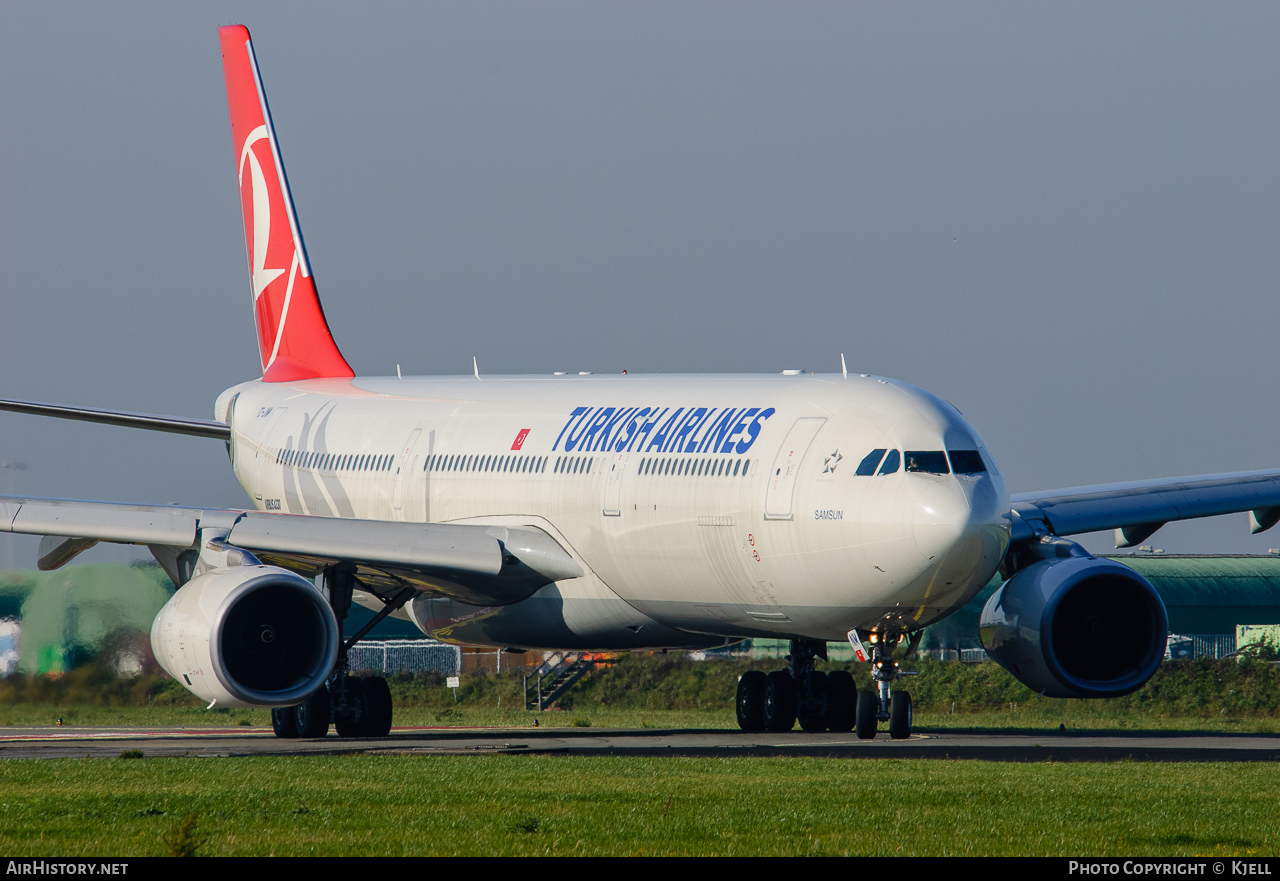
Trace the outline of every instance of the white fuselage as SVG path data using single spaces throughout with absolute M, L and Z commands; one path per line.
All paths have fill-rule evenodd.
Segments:
M 425 595 L 408 606 L 409 616 L 429 634 L 458 642 L 537 648 L 626 648 L 709 645 L 754 635 L 840 640 L 854 627 L 918 628 L 958 608 L 991 578 L 1007 547 L 1009 502 L 1002 479 L 980 438 L 954 406 L 907 384 L 870 376 L 623 376 L 389 378 L 241 384 L 219 396 L 217 417 L 231 422 L 234 472 L 259 509 L 299 514 L 426 522 L 479 523 L 542 528 L 582 564 L 587 576 L 555 583 L 511 607 L 479 607 Z M 963 474 L 906 470 L 906 452 L 980 451 L 987 470 Z M 903 466 L 883 475 L 858 475 L 859 464 L 875 449 L 902 456 Z

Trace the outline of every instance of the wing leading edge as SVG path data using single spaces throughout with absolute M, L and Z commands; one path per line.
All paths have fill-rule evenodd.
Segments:
M 1251 532 L 1258 533 L 1280 522 L 1280 469 L 1257 471 L 1193 476 L 1069 488 L 1012 496 L 1012 542 L 1025 541 L 1042 532 L 1063 536 L 1115 529 L 1117 548 L 1138 544 L 1168 522 L 1250 511 Z
M 290 515 L 265 512 L 0 496 L 0 531 L 60 537 L 42 542 L 40 566 L 46 569 L 57 568 L 100 541 L 148 546 L 177 584 L 183 581 L 180 560 L 187 552 L 199 553 L 205 530 L 214 530 L 219 541 L 254 553 L 260 559 L 310 577 L 339 562 L 355 563 L 359 580 L 373 591 L 402 589 L 406 585 L 473 604 L 504 605 L 522 600 L 549 582 L 583 576 L 583 568 L 551 537 L 535 527 L 521 528 L 379 521 Z
M 7 411 L 158 431 L 205 437 L 226 441 L 230 441 L 230 428 L 227 424 L 216 421 L 82 407 L 74 407 L 31 401 L 0 399 L 0 411 Z

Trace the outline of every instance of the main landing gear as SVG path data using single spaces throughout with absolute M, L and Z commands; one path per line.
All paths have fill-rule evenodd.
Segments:
M 821 672 L 816 669 L 816 660 L 826 658 L 826 643 L 812 640 L 791 640 L 788 669 L 769 673 L 753 670 L 743 674 L 738 683 L 736 709 L 739 726 L 744 731 L 790 731 L 797 721 L 805 732 L 825 731 L 844 732 L 855 730 L 860 739 L 874 739 L 880 722 L 888 722 L 890 737 L 903 740 L 911 735 L 911 696 L 905 691 L 892 692 L 891 683 L 900 676 L 913 675 L 900 670 L 890 656 L 899 639 L 899 634 L 884 637 L 874 632 L 871 636 L 872 676 L 878 691 L 857 691 L 852 675 L 846 671 Z
M 339 625 L 339 646 L 338 659 L 326 685 L 297 706 L 272 709 L 273 732 L 280 738 L 320 738 L 326 736 L 332 723 L 340 737 L 386 737 L 392 725 L 393 705 L 391 693 L 386 679 L 381 677 L 355 677 L 350 675 L 348 652 L 372 627 L 401 606 L 412 596 L 412 588 L 406 588 L 390 600 L 378 614 L 355 635 L 344 641 L 342 630 L 357 582 L 352 565 L 338 565 L 322 572 L 323 583 Z

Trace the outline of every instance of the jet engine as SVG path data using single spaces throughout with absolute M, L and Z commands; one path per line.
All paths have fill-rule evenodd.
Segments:
M 177 591 L 156 617 L 151 630 L 151 645 L 160 666 L 200 698 L 224 706 L 292 706 L 300 703 L 324 684 L 335 663 L 338 647 L 338 624 L 325 598 L 310 582 L 282 568 L 263 565 L 217 568 L 192 579 Z
M 1166 649 L 1168 620 L 1164 604 L 1150 583 L 1130 568 L 1114 561 L 1088 556 L 1073 556 L 1039 561 L 1017 572 L 988 599 L 980 618 L 980 636 L 987 654 L 1031 689 L 1050 697 L 1096 698 L 1119 697 L 1139 689 L 1156 672 Z

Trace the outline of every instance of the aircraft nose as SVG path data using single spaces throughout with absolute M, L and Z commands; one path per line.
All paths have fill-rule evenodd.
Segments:
M 913 533 L 919 551 L 930 563 L 939 564 L 954 548 L 975 539 L 986 545 L 993 539 L 998 540 L 1000 531 L 1004 531 L 1006 544 L 1008 527 L 997 497 L 997 492 L 989 479 L 953 479 L 936 480 L 917 496 L 913 520 Z

